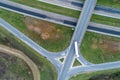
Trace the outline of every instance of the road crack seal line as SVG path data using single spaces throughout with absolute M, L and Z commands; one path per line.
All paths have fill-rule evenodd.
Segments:
M 22 52 L 12 48 L 6 47 L 8 46 L 0 45 L 0 52 L 1 52 L 5 53 L 9 55 L 13 55 L 25 61 L 28 66 L 29 66 L 31 70 L 33 75 L 33 79 L 36 80 L 40 80 L 40 73 L 38 68 L 34 62 L 30 59 L 23 53 Z

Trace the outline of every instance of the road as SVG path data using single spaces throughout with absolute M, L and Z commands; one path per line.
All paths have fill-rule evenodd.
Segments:
M 79 19 L 78 22 L 77 26 L 76 27 L 71 41 L 68 52 L 66 58 L 64 62 L 64 66 L 63 64 L 60 74 L 59 72 L 58 80 L 66 80 L 66 77 L 67 73 L 72 66 L 73 65 L 73 61 L 75 56 L 75 50 L 74 43 L 75 41 L 79 43 L 80 45 L 81 43 L 83 38 L 89 23 L 92 13 L 96 4 L 97 0 L 86 0 L 84 4 L 84 6 Z
M 73 0 L 63 0 L 65 1 L 61 0 L 37 0 L 43 2 L 50 4 L 51 4 L 62 7 L 71 9 L 76 10 L 82 11 L 80 10 L 82 10 L 83 4 L 81 1 Z M 120 14 L 120 10 L 118 9 L 113 8 L 109 7 L 107 7 L 98 5 L 95 7 L 94 14 L 108 17 L 120 19 L 120 15 L 118 14 Z
M 81 66 L 72 68 L 68 73 L 67 78 L 67 80 L 74 75 L 78 74 L 82 74 L 88 72 L 88 73 L 91 72 L 101 71 L 102 69 L 102 71 L 105 70 L 115 69 L 120 68 L 120 61 L 115 61 L 117 62 L 111 62 L 98 64 L 95 64 L 87 66 Z
M 25 54 L 15 49 L 13 49 L 3 45 L 0 45 L 0 52 L 2 52 L 6 54 L 15 56 L 23 60 L 24 62 L 25 60 L 25 62 L 29 67 L 31 70 L 33 76 L 33 80 L 40 80 L 40 73 L 38 68 L 34 62 L 25 55 L 23 55 Z
M 45 57 L 50 61 L 51 61 L 52 64 L 55 65 L 56 70 L 59 72 L 61 65 L 58 61 L 55 60 L 55 55 L 58 57 L 60 56 L 56 54 L 50 53 L 46 50 L 33 41 L 22 33 L 12 26 L 6 22 L 4 20 L 0 19 L 0 23 L 1 27 L 5 28 L 7 30 L 15 36 L 26 44 L 30 46 L 28 47 L 30 47 L 36 51 L 41 55 Z
M 89 25 L 90 14 L 91 16 L 93 8 L 92 10 L 91 8 L 95 6 L 95 0 L 86 0 L 86 5 L 87 5 L 84 10 L 84 7 L 80 18 L 78 21 L 77 27 L 75 27 L 75 30 L 73 37 L 70 44 L 69 49 L 68 47 L 65 51 L 59 52 L 57 53 L 59 54 L 52 54 L 52 52 L 49 52 L 41 47 L 26 36 L 12 26 L 6 22 L 4 20 L 0 19 L 0 25 L 6 29 L 14 35 L 25 43 L 36 51 L 41 55 L 47 58 L 55 67 L 59 75 L 58 78 L 58 80 L 67 80 L 74 74 L 76 74 L 89 71 L 91 69 L 93 70 L 91 71 L 102 70 L 110 69 L 112 68 L 110 67 L 115 68 L 119 67 L 117 63 L 118 62 L 114 62 L 117 64 L 108 63 L 98 64 L 92 64 L 87 61 L 86 60 L 79 52 L 80 57 L 76 58 L 82 63 L 82 66 L 78 67 L 72 67 L 73 62 L 75 58 L 74 42 L 77 41 L 79 44 L 80 46 L 83 37 L 88 25 L 89 24 L 88 30 L 91 31 L 96 31 L 94 32 L 110 35 L 120 37 L 120 29 L 116 27 L 115 28 L 112 26 L 102 25 L 103 24 L 90 23 Z M 21 13 L 22 15 L 24 11 L 27 13 L 23 15 L 31 16 L 39 19 L 41 19 L 42 18 L 43 20 L 48 19 L 46 15 L 43 15 L 43 13 L 47 14 L 51 16 L 52 15 L 50 12 L 48 13 L 44 11 L 41 11 L 42 14 L 40 14 L 40 17 L 38 13 L 36 14 L 37 11 L 40 12 L 37 10 L 32 10 L 30 7 L 31 11 L 25 10 L 23 9 L 26 9 L 26 6 L 17 5 L 21 8 L 17 9 L 21 11 Z M 65 21 L 58 19 L 56 19 L 56 15 L 60 17 L 57 13 L 54 18 L 54 21 L 58 22 L 59 21 L 66 23 L 72 24 L 73 26 L 73 23 L 69 21 Z M 65 56 L 65 61 L 62 63 L 61 63 L 56 59 L 61 57 L 63 57 L 61 56 Z M 11 8 L 10 6 L 5 5 L 2 4 L 3 7 L 1 8 L 5 8 L 5 6 L 7 6 L 6 8 L 7 10 L 9 6 Z M 14 9 L 16 9 L 15 4 L 12 5 L 14 5 Z M 91 6 L 87 4 L 91 4 L 93 6 Z M 13 11 L 18 12 L 15 10 L 10 10 Z M 1 1 L 0 2 L 0 6 L 1 6 Z M 51 18 L 49 17 L 49 19 L 53 19 Z M 38 16 L 38 17 L 34 17 L 36 16 Z M 77 18 L 76 21 L 77 23 Z M 67 57 L 66 55 L 67 52 Z M 4 3 L 6 3 L 5 1 Z M 75 26 L 75 22 L 74 25 Z M 102 26 L 101 28 L 101 24 Z M 107 26 L 107 28 L 105 27 Z M 104 67 L 105 65 L 105 69 Z M 5 0 L 2 0 L 3 1 Z M 91 2 L 92 1 L 94 2 Z M 33 15 L 34 14 L 36 15 Z M 94 27 L 95 26 L 97 27 Z M 93 67 L 95 68 L 92 68 Z M 99 68 L 101 69 L 98 69 Z
M 40 10 L 26 6 L 9 1 L 3 0 L 1 1 L 0 2 L 0 6 L 1 8 L 5 8 L 5 9 L 13 11 L 24 15 L 33 17 L 44 20 L 51 22 L 58 23 L 56 24 L 61 24 L 66 26 L 75 27 L 77 23 L 78 20 L 75 18 L 69 17 L 62 15 L 54 13 L 48 12 L 49 11 Z M 112 35 L 112 32 L 110 33 L 111 32 L 107 30 L 111 30 L 111 28 L 107 28 L 107 29 L 106 31 L 102 30 L 105 29 L 105 24 L 104 27 L 101 28 L 101 26 L 104 26 L 102 25 L 91 22 L 91 24 L 89 24 L 88 29 L 88 31 L 95 32 L 102 34 L 110 35 L 112 36 L 119 37 L 118 35 L 119 31 L 118 33 L 116 28 L 116 31 L 114 28 L 114 35 Z

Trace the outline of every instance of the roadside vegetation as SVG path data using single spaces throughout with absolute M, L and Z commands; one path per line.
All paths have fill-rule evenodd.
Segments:
M 70 42 L 70 41 L 72 34 L 73 30 L 72 32 L 71 28 L 65 27 L 61 25 L 50 23 L 45 21 L 39 20 L 32 18 L 27 17 L 16 13 L 1 9 L 0 10 L 0 17 L 4 19 L 9 23 L 15 27 L 29 37 L 37 43 L 44 47 L 46 49 L 50 51 L 55 51 L 53 52 L 61 51 L 67 48 Z M 39 30 L 41 31 L 38 31 Z
M 29 47 L 17 38 L 1 27 L 0 28 L 0 44 L 1 44 L 14 48 L 19 50 L 26 54 L 31 60 L 34 60 L 32 61 L 36 64 L 40 71 L 40 74 L 41 80 L 46 80 L 46 78 L 50 80 L 56 80 L 57 78 L 57 74 L 55 69 L 53 65 L 43 57 L 40 55 L 35 51 Z
M 19 80 L 17 79 L 22 80 L 32 80 L 33 78 L 31 71 L 24 61 L 14 56 L 6 54 L 7 53 L 1 53 L 0 51 L 0 80 L 6 80 L 4 79 L 15 80 Z
M 69 80 L 119 80 L 120 78 L 120 69 L 111 69 L 113 70 L 108 70 L 93 72 L 88 72 L 74 76 Z
M 120 60 L 120 38 L 113 37 L 105 35 L 94 33 L 90 32 L 86 32 L 86 33 L 80 48 L 82 54 L 85 58 L 86 59 L 90 62 L 94 63 L 98 64 L 96 63 L 100 63 L 109 62 L 116 61 Z
M 23 0 L 25 1 L 21 0 L 10 0 L 21 4 L 22 4 L 37 8 L 49 11 L 51 12 L 55 12 L 56 13 L 65 15 L 77 18 L 79 17 L 80 12 L 78 11 L 65 8 L 53 5 L 42 2 L 35 0 L 37 1 L 31 0 Z M 120 20 L 118 19 L 111 18 L 102 16 L 94 15 L 93 15 L 91 19 L 91 21 L 104 24 L 114 26 L 118 26 L 119 28 L 120 24 Z M 108 4 L 112 6 L 116 6 L 120 7 L 119 4 L 120 1 L 114 0 L 108 0 L 110 1 L 104 0 L 98 0 L 98 4 L 103 4 L 103 2 L 105 6 L 106 5 Z

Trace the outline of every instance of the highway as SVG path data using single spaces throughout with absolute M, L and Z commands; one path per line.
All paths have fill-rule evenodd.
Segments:
M 84 6 L 82 12 L 78 21 L 78 23 L 76 27 L 71 41 L 67 55 L 65 59 L 64 64 L 62 67 L 60 74 L 59 72 L 58 80 L 66 80 L 66 77 L 67 73 L 72 66 L 73 65 L 73 61 L 75 57 L 75 50 L 74 43 L 75 41 L 79 43 L 77 44 L 81 44 L 83 38 L 89 23 L 92 13 L 96 4 L 97 0 L 86 0 L 84 4 Z
M 37 0 L 39 1 L 54 5 L 62 7 L 71 9 L 81 11 L 83 6 L 83 3 L 81 1 L 75 0 Z M 120 15 L 118 14 L 120 14 L 120 10 L 118 9 L 113 8 L 104 6 L 96 5 L 94 12 L 94 14 L 108 17 L 120 19 Z
M 1 1 L 0 2 L 0 7 L 5 9 L 19 13 L 24 15 L 33 17 L 44 20 L 55 23 L 60 24 L 66 26 L 75 27 L 77 23 L 78 20 L 75 18 L 69 17 L 62 15 L 54 13 L 48 12 L 49 11 L 40 10 L 26 6 L 9 1 L 3 0 Z M 102 29 L 105 29 L 105 26 L 101 28 L 101 26 L 104 26 L 97 23 L 98 24 L 96 24 L 92 22 L 91 25 L 89 25 L 87 30 L 92 32 L 96 32 L 102 34 L 109 35 L 117 37 L 119 37 L 118 34 L 119 36 L 117 29 L 115 30 L 114 28 L 114 35 L 111 35 L 113 33 L 108 30 L 111 30 L 111 28 L 107 28 L 106 31 Z M 99 25 L 100 27 L 97 26 Z

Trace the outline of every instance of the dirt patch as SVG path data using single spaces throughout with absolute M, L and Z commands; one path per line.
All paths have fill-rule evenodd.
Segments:
M 120 42 L 113 41 L 107 40 L 103 40 L 101 44 L 100 42 L 100 48 L 105 51 L 111 52 L 115 53 L 113 52 L 117 52 L 120 51 L 119 46 Z
M 96 49 L 99 48 L 104 52 L 106 52 L 115 53 L 120 51 L 120 42 L 119 41 L 115 41 L 104 39 L 103 40 L 101 39 L 99 40 L 93 40 L 93 44 L 91 45 L 92 49 Z
M 34 32 L 39 35 L 40 35 L 41 39 L 45 40 L 50 39 L 56 40 L 60 39 L 60 34 L 59 30 L 56 29 L 54 24 L 44 21 L 36 19 L 29 17 L 25 17 L 25 23 L 27 27 L 29 30 Z

